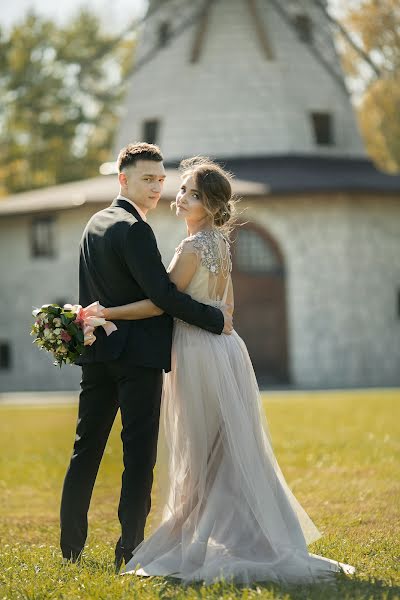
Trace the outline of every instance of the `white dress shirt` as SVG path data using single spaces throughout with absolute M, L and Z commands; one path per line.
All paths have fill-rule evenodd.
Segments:
M 130 203 L 137 211 L 143 220 L 146 222 L 147 220 L 146 216 L 140 208 L 131 200 L 119 194 L 117 197 L 117 199 L 121 199 L 126 201 Z

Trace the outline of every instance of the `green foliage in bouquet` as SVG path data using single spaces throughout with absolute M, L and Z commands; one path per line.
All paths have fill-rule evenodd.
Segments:
M 63 363 L 69 364 L 75 363 L 78 357 L 82 354 L 84 347 L 84 342 L 83 321 L 80 317 L 81 306 L 77 305 L 66 305 L 62 307 L 56 304 L 48 304 L 36 309 L 32 313 L 35 319 L 31 329 L 31 335 L 36 337 L 33 343 L 41 349 L 52 353 L 55 359 L 54 364 L 61 367 Z

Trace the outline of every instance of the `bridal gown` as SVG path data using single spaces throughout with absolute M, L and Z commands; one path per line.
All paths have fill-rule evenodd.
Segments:
M 353 567 L 309 553 L 306 546 L 320 537 L 320 533 L 289 489 L 274 455 L 251 361 L 244 343 L 237 333 L 216 335 L 175 319 L 172 352 L 172 371 L 165 375 L 162 404 L 162 424 L 169 453 L 169 486 L 161 522 L 154 532 L 137 547 L 122 574 L 172 576 L 187 582 L 202 581 L 207 584 L 222 579 L 244 584 L 265 580 L 284 583 L 310 583 L 333 578 L 338 571 L 355 572 Z M 177 247 L 177 254 L 188 252 L 197 255 L 198 267 L 186 291 L 196 300 L 217 306 L 225 302 L 230 282 L 231 261 L 228 241 L 214 228 L 187 238 Z

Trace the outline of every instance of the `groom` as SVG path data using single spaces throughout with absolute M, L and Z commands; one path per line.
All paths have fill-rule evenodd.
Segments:
M 218 309 L 197 302 L 178 290 L 170 280 L 162 263 L 153 231 L 146 221 L 147 212 L 157 206 L 165 178 L 163 158 L 157 146 L 138 142 L 123 148 L 118 157 L 120 193 L 109 207 L 95 214 L 86 225 L 80 245 L 79 304 L 86 306 L 97 300 L 105 307 L 121 305 L 149 298 L 166 312 L 160 316 L 136 321 L 115 321 L 118 329 L 108 337 L 101 327 L 96 329 L 96 342 L 86 349 L 80 360 L 82 375 L 78 420 L 72 457 L 64 482 L 61 504 L 61 548 L 64 559 L 74 561 L 80 558 L 86 540 L 88 527 L 87 516 L 93 488 L 106 443 L 118 409 L 121 410 L 124 471 L 118 513 L 121 526 L 121 535 L 115 548 L 115 563 L 118 571 L 124 559 L 127 563 L 135 547 L 143 540 L 145 523 L 150 507 L 150 498 L 157 445 L 163 370 L 170 371 L 173 316 L 216 334 L 230 333 L 232 329 L 231 317 Z

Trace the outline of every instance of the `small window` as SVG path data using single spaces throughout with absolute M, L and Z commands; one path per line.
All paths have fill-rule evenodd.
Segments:
M 33 257 L 55 257 L 54 236 L 54 217 L 38 217 L 33 219 L 31 227 L 31 233 L 32 241 L 31 252 Z
M 165 47 L 167 44 L 170 38 L 171 31 L 169 22 L 163 22 L 159 25 L 158 34 L 158 44 L 160 48 Z
M 294 20 L 296 29 L 299 39 L 303 42 L 307 43 L 311 43 L 313 40 L 312 21 L 307 15 L 303 14 L 296 15 Z
M 0 370 L 10 370 L 11 368 L 11 348 L 9 343 L 8 342 L 0 341 Z
M 251 229 L 239 228 L 235 244 L 235 259 L 236 265 L 239 271 L 254 274 L 276 273 L 274 274 L 282 273 L 282 268 L 280 260 L 271 246 L 258 232 Z
M 155 120 L 148 120 L 144 121 L 143 126 L 143 133 L 142 137 L 145 142 L 152 144 L 156 144 L 158 140 L 159 124 L 159 120 L 153 119 Z
M 314 137 L 316 144 L 321 145 L 333 145 L 334 142 L 333 137 L 333 132 L 332 115 L 328 113 L 318 112 L 313 112 L 311 114 L 312 126 L 313 124 Z

